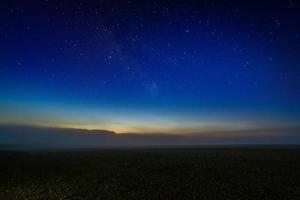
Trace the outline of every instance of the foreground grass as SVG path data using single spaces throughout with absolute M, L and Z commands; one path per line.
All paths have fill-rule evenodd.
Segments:
M 100 199 L 166 199 L 174 200 L 179 199 L 300 199 L 300 148 L 294 148 L 239 148 L 222 148 L 217 149 L 160 149 L 102 150 L 62 151 L 40 152 L 34 151 L 21 153 L 11 152 L 0 152 L 1 161 L 0 170 L 0 199 L 8 200 L 13 199 L 89 199 L 93 200 Z

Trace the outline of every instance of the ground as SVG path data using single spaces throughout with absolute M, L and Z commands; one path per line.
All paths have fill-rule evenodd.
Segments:
M 100 199 L 108 200 L 113 199 L 168 199 L 172 200 L 183 199 L 300 199 L 300 147 L 283 147 L 277 146 L 275 147 L 240 147 L 157 149 L 126 149 L 104 150 L 69 150 L 13 152 L 4 151 L 0 152 L 0 199 L 10 200 L 17 199 L 89 199 L 93 200 Z

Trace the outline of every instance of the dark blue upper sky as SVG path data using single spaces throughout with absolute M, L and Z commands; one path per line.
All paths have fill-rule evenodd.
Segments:
M 219 126 L 256 128 L 264 125 L 275 126 L 280 122 L 285 125 L 297 124 L 300 117 L 300 3 L 294 0 L 276 1 L 216 1 L 145 1 L 130 0 L 126 1 L 70 1 L 64 0 L 24 1 L 10 0 L 0 2 L 0 99 L 1 121 L 15 123 L 44 124 L 60 126 L 111 129 L 119 132 L 136 131 L 153 131 L 183 129 L 199 130 L 204 127 Z

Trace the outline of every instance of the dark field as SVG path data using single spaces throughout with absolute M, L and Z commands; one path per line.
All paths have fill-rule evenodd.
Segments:
M 223 199 L 300 199 L 300 149 L 296 147 L 265 147 L 239 148 L 230 148 L 168 149 L 140 149 L 56 151 L 0 152 L 1 163 L 0 168 L 0 200 L 19 199 L 109 199 Z

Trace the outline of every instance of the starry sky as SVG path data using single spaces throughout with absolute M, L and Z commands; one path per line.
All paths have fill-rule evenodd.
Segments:
M 238 131 L 240 135 L 251 130 L 280 130 L 300 127 L 300 2 L 295 0 L 263 0 L 258 3 L 251 1 L 224 1 L 158 0 L 151 1 L 141 0 L 89 0 L 85 1 L 49 0 L 24 1 L 18 0 L 5 0 L 0 2 L 0 122 L 4 124 L 22 124 L 43 126 L 109 130 L 118 133 L 147 133 L 196 134 L 205 132 Z M 257 136 L 263 131 L 256 131 Z

